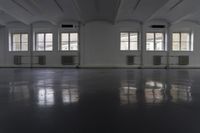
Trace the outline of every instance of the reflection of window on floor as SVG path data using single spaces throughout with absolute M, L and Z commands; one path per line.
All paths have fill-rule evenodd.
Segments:
M 151 81 L 149 81 L 145 83 L 145 97 L 146 103 L 159 103 L 163 102 L 164 98 L 164 91 L 165 85 L 163 83 L 159 82 Z
M 172 98 L 172 102 L 180 102 L 178 101 L 188 102 L 192 101 L 191 88 L 190 86 L 184 85 L 177 85 L 173 84 L 171 87 L 170 93 Z
M 134 82 L 135 81 L 124 81 L 126 82 L 122 82 L 121 85 L 122 87 L 120 89 L 120 98 L 121 104 L 128 104 L 137 103 L 137 95 L 136 97 L 137 93 L 136 95 L 137 88 L 134 86 L 136 86 Z
M 10 84 L 9 82 L 10 89 L 9 94 L 10 92 L 9 96 L 11 97 L 11 100 L 18 101 L 24 100 L 28 100 L 30 97 L 28 83 L 26 82 L 11 82 Z
M 42 87 L 47 86 L 49 87 L 54 85 L 54 83 L 53 79 L 47 79 L 43 80 L 38 80 L 35 85 L 38 87 Z M 51 75 L 50 74 L 50 76 L 51 76 Z
M 76 88 L 73 88 L 69 89 L 63 89 L 62 92 L 62 96 L 63 104 L 75 103 L 78 102 L 79 98 L 78 89 Z
M 54 105 L 54 99 L 55 101 L 54 96 L 54 90 L 50 87 L 40 87 L 42 88 L 37 88 L 39 89 L 38 94 L 38 105 L 43 106 L 50 106 Z

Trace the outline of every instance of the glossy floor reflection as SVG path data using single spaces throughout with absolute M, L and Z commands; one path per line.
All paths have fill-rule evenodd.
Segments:
M 174 69 L 170 70 L 159 69 L 161 70 L 149 69 L 142 70 L 134 69 L 0 69 L 0 129 L 0 133 L 134 133 L 132 132 L 141 133 L 200 133 L 200 82 L 200 70 L 196 69 L 192 70 L 182 69 L 178 70 Z

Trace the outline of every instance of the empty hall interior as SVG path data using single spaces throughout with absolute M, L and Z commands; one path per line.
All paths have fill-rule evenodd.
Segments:
M 200 0 L 0 0 L 0 133 L 200 133 L 200 44 Z

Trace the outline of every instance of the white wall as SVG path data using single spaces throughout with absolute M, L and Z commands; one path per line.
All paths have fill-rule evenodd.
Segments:
M 80 25 L 80 66 L 83 67 L 139 67 L 142 59 L 142 67 L 157 67 L 153 65 L 153 55 L 160 55 L 167 56 L 167 51 L 159 52 L 153 52 L 145 51 L 145 32 L 152 32 L 156 31 L 160 32 L 164 32 L 167 34 L 168 40 L 167 46 L 169 50 L 169 55 L 190 55 L 190 65 L 185 67 L 200 67 L 200 45 L 199 47 L 200 26 L 196 24 L 189 22 L 184 22 L 171 26 L 167 23 L 163 21 L 153 21 L 143 24 L 136 22 L 130 22 L 126 21 L 113 24 L 108 22 L 102 21 L 94 21 L 88 23 L 84 25 Z M 36 32 L 52 32 L 54 35 L 54 52 L 33 52 L 34 55 L 45 55 L 47 59 L 47 64 L 43 66 L 38 65 L 34 65 L 34 67 L 70 67 L 61 65 L 61 55 L 77 55 L 76 61 L 78 64 L 79 60 L 79 52 L 62 52 L 58 50 L 59 40 L 59 33 L 62 31 L 68 31 L 70 30 L 58 28 L 59 26 L 52 25 L 46 22 L 38 22 L 29 26 L 18 23 L 13 23 L 9 24 L 5 27 L 0 27 L 0 67 L 30 67 L 30 57 L 23 60 L 28 63 L 20 66 L 15 66 L 13 63 L 13 55 L 23 55 L 30 56 L 30 52 L 8 52 L 8 36 L 10 32 L 18 32 L 22 31 L 30 33 L 29 40 L 30 40 L 30 44 L 34 43 L 34 36 Z M 172 32 L 190 32 L 194 33 L 194 52 L 172 52 L 171 49 L 171 36 L 170 36 Z M 140 36 L 139 41 L 140 47 L 140 51 L 134 51 L 130 52 L 124 51 L 120 51 L 120 31 L 131 31 L 138 32 Z M 126 64 L 126 55 L 137 55 L 136 63 L 139 65 L 128 66 Z M 153 30 L 148 27 L 152 24 L 162 24 L 166 25 L 167 29 L 161 29 Z M 170 63 L 176 63 L 178 58 L 170 58 Z M 163 58 L 163 64 L 167 64 L 166 63 L 166 58 Z M 173 65 L 170 67 L 179 67 L 181 66 Z M 160 67 L 164 67 L 167 65 L 161 65 Z M 29 50 L 33 49 L 30 45 Z M 79 31 L 79 29 L 75 29 L 75 31 Z M 30 37 L 32 34 L 33 38 Z M 37 62 L 37 60 L 34 61 Z

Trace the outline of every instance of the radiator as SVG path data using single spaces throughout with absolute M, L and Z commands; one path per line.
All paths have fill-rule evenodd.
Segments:
M 61 56 L 61 61 L 62 65 L 75 65 L 75 56 Z
M 21 65 L 22 63 L 22 57 L 17 55 L 15 55 L 14 58 L 14 64 L 17 65 Z
M 38 64 L 41 65 L 46 65 L 46 56 L 38 56 Z
M 129 55 L 127 57 L 127 65 L 134 65 L 135 63 L 135 56 Z
M 161 56 L 157 55 L 153 56 L 153 64 L 156 65 L 161 65 L 162 60 Z
M 179 56 L 178 59 L 178 65 L 189 65 L 189 56 Z

